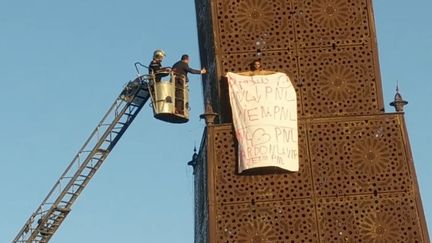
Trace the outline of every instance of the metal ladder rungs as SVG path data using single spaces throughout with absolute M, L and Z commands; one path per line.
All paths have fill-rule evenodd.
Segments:
M 70 203 L 69 201 L 61 201 L 61 203 L 63 203 L 67 205 L 71 204 Z
M 88 183 L 93 177 L 113 148 L 137 115 L 140 110 L 150 97 L 151 93 L 147 83 L 143 79 L 138 87 L 132 86 L 131 95 L 127 97 L 123 97 L 124 89 L 121 94 L 115 101 L 84 145 L 84 146 L 75 157 L 54 187 L 49 193 L 46 199 L 31 217 L 27 227 L 22 230 L 14 242 L 27 243 L 47 243 L 51 238 L 71 211 L 73 204 L 83 191 Z M 57 199 L 53 198 L 57 193 Z M 63 183 L 67 183 L 66 187 Z M 57 192 L 58 187 L 60 192 Z
M 97 164 L 98 163 L 100 163 L 98 162 L 102 160 L 100 159 L 98 159 L 92 158 L 90 164 L 92 165 L 89 165 L 85 168 L 89 169 L 96 168 Z
M 98 150 L 97 148 L 97 153 L 102 153 L 103 154 L 108 152 L 108 150 L 100 148 Z
M 44 236 L 53 235 L 53 232 L 50 232 L 49 229 L 47 230 L 41 230 L 39 231 L 40 235 Z
M 120 133 L 122 129 L 124 129 L 125 126 L 129 126 L 128 125 L 127 123 L 122 123 L 124 124 L 120 124 L 118 127 L 116 124 L 116 128 L 115 126 L 112 131 L 114 131 L 118 133 Z
M 51 223 L 49 223 L 49 227 L 51 228 L 53 226 L 58 226 L 61 224 L 58 222 L 64 220 L 65 217 L 62 213 L 61 215 L 57 215 L 59 216 L 54 219 L 53 218 Z
M 139 107 L 140 106 L 133 103 L 130 103 L 129 106 L 135 107 Z M 134 97 L 137 98 L 139 96 Z
M 134 97 L 141 99 L 143 101 L 145 101 L 147 97 L 146 96 L 138 95 L 138 94 Z M 142 91 L 137 92 L 139 93 Z M 147 92 L 146 90 L 145 92 Z
M 84 179 L 76 179 L 77 182 L 84 182 L 86 180 Z
M 56 221 L 59 216 L 60 215 L 57 215 L 53 214 L 48 220 L 46 224 L 49 225 L 53 225 L 55 221 Z
M 103 159 L 96 157 L 92 157 L 91 161 L 92 160 L 99 161 Z
M 52 226 L 57 227 L 61 225 L 61 221 L 60 223 L 55 223 L 51 224 Z
M 66 194 L 72 195 L 75 196 L 79 195 L 75 192 L 67 192 Z
M 64 207 L 64 208 L 57 207 L 56 210 L 57 211 L 61 212 L 62 214 L 58 216 L 61 217 L 65 217 L 64 214 L 68 213 L 72 210 L 69 208 Z

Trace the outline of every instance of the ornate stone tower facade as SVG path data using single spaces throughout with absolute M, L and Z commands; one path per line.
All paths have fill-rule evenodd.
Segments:
M 385 113 L 383 101 L 374 22 L 371 0 L 196 0 L 199 39 L 202 64 L 210 69 L 203 87 L 206 101 L 219 116 L 215 123 L 206 127 L 199 154 L 195 161 L 195 242 L 282 242 L 366 242 L 429 242 L 426 225 L 419 192 L 403 112 Z M 250 62 L 258 57 L 262 59 L 265 69 L 285 72 L 290 76 L 296 88 L 298 102 L 300 171 L 293 173 L 266 173 L 244 175 L 237 172 L 237 141 L 233 132 L 226 80 L 224 76 L 228 71 L 239 72 L 247 70 Z

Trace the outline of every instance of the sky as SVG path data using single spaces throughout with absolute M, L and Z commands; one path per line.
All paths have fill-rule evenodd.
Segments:
M 41 0 L 37 1 L 12 1 L 0 0 L 0 133 L 0 242 L 11 242 L 31 214 L 38 206 L 127 82 L 136 76 L 133 64 L 136 60 L 148 64 L 154 49 L 161 48 L 167 53 L 164 63 L 170 67 L 184 52 L 191 56 L 191 67 L 200 68 L 194 0 L 160 0 L 86 1 L 82 0 L 68 1 Z M 190 122 L 181 125 L 164 123 L 153 118 L 151 109 L 147 104 L 74 205 L 70 214 L 52 239 L 52 243 L 137 242 L 164 243 L 168 242 L 193 243 L 193 171 L 185 164 L 191 159 L 194 146 L 200 144 L 204 123 L 199 117 L 203 110 L 201 88 L 203 84 L 199 75 L 190 75 L 191 109 Z M 430 128 L 432 117 L 430 105 L 432 94 L 432 21 L 432 1 L 418 0 L 411 4 L 401 0 L 386 1 L 375 0 L 374 5 L 382 80 L 387 113 L 394 110 L 387 104 L 393 100 L 397 81 L 403 98 L 409 101 L 405 114 L 424 209 L 431 233 L 432 221 L 432 192 L 426 187 L 432 183 L 432 165 L 429 154 L 432 138 Z

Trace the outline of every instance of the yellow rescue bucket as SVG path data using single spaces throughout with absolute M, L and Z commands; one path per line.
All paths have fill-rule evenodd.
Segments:
M 157 76 L 151 79 L 149 85 L 152 101 L 152 105 L 155 118 L 161 120 L 172 123 L 186 123 L 189 119 L 189 90 L 188 83 L 186 79 L 183 75 L 176 75 L 170 71 L 168 80 L 162 80 L 162 78 L 157 78 Z

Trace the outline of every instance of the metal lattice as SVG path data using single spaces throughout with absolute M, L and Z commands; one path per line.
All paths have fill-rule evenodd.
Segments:
M 313 122 L 310 126 L 309 131 L 311 158 L 316 194 L 322 196 L 345 196 L 368 193 L 383 193 L 412 190 L 412 181 L 407 160 L 403 138 L 400 134 L 400 124 L 396 117 L 383 117 L 379 119 L 373 118 L 365 120 L 337 121 L 331 120 L 324 122 Z
M 215 172 L 216 182 L 215 186 L 216 200 L 221 203 L 249 203 L 258 201 L 279 200 L 290 200 L 296 198 L 308 198 L 312 196 L 312 190 L 311 169 L 309 161 L 306 155 L 307 153 L 305 136 L 306 132 L 304 127 L 300 126 L 299 139 L 300 168 L 298 173 L 280 174 L 271 173 L 262 175 L 238 175 L 236 166 L 237 152 L 233 132 L 232 130 L 225 130 L 218 132 L 214 140 L 214 145 L 216 149 L 215 160 L 218 161 L 218 166 Z M 295 187 L 291 185 L 300 185 Z
M 307 123 L 301 122 L 299 135 L 300 147 L 300 171 L 295 173 L 270 173 L 247 175 L 237 174 L 237 144 L 231 125 L 221 125 L 208 128 L 208 138 L 213 138 L 213 144 L 208 144 L 207 152 L 212 151 L 211 156 L 206 159 L 211 167 L 214 189 L 210 188 L 199 193 L 208 193 L 210 202 L 214 196 L 215 208 L 209 207 L 210 216 L 204 213 L 202 217 L 214 221 L 215 227 L 213 233 L 217 242 L 351 242 L 428 242 L 424 235 L 424 224 L 412 162 L 404 146 L 406 137 L 400 115 L 375 115 L 377 116 L 347 117 L 338 120 L 330 118 L 311 121 Z
M 227 92 L 221 78 L 227 71 L 238 72 L 249 70 L 249 65 L 255 58 L 261 58 L 265 69 L 286 72 L 295 84 L 298 93 L 300 117 L 320 117 L 332 115 L 354 115 L 375 114 L 383 111 L 383 104 L 372 12 L 370 0 L 319 0 L 315 1 L 287 0 L 270 1 L 248 0 L 220 0 L 209 3 L 208 0 L 197 1 L 201 49 L 206 52 L 201 61 L 207 66 L 211 67 L 205 87 L 207 93 L 224 98 L 223 94 Z M 221 112 L 221 121 L 230 121 L 230 114 L 225 112 L 223 107 L 219 107 L 215 99 L 214 109 Z M 207 25 L 211 24 L 216 34 L 206 33 L 200 23 Z M 204 15 L 209 7 L 213 9 L 213 21 L 209 23 L 208 16 Z M 221 80 L 218 84 L 211 80 Z
M 338 198 L 319 199 L 316 205 L 318 219 L 320 230 L 320 238 L 321 242 L 357 242 L 361 243 L 380 242 L 402 243 L 429 242 L 429 239 L 423 237 L 418 215 L 416 213 L 417 208 L 414 195 L 410 193 L 391 193 L 376 196 L 366 195 Z
M 205 134 L 206 141 L 201 149 L 202 161 L 196 168 L 196 184 L 205 183 L 196 191 L 201 203 L 196 209 L 199 222 L 205 222 L 208 232 L 196 227 L 196 242 L 215 242 L 219 243 L 250 242 L 294 243 L 303 242 L 429 242 L 405 126 L 402 114 L 384 115 L 380 75 L 371 0 L 196 0 L 201 62 L 210 70 L 204 83 L 204 94 L 211 99 L 213 108 L 220 116 L 219 125 L 207 127 Z M 226 72 L 240 72 L 248 70 L 251 62 L 257 58 L 261 59 L 265 69 L 284 72 L 288 74 L 296 89 L 298 105 L 300 171 L 293 173 L 263 173 L 237 174 L 237 145 L 231 122 L 228 93 L 225 76 Z
M 217 218 L 218 222 L 217 227 L 217 240 L 214 242 L 237 243 L 266 242 L 279 243 L 317 242 L 318 234 L 315 219 L 314 205 L 312 200 L 297 200 L 293 201 L 260 202 L 253 205 L 248 204 L 234 205 L 220 205 L 217 209 L 218 213 Z
M 220 47 L 222 51 L 227 53 L 256 51 L 256 41 L 264 41 L 263 48 L 269 50 L 305 48 L 338 45 L 355 45 L 369 43 L 371 35 L 369 21 L 369 1 L 347 0 L 281 0 L 277 1 L 241 0 L 237 1 L 219 0 L 217 4 L 217 24 Z

